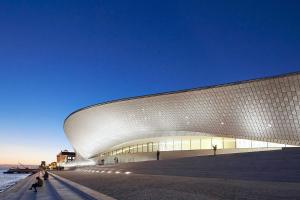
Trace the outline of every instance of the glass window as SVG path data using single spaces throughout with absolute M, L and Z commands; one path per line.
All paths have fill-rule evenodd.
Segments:
M 151 142 L 149 143 L 148 144 L 148 152 L 153 152 L 153 143 Z
M 124 155 L 125 154 L 129 153 L 129 147 L 124 147 L 123 150 Z
M 122 149 L 118 149 L 117 151 L 117 155 L 122 154 Z
M 191 139 L 191 150 L 196 150 L 200 149 L 200 139 Z
M 148 145 L 147 144 L 143 144 L 143 148 L 142 146 L 143 150 L 143 152 L 148 152 Z
M 181 150 L 181 140 L 174 140 L 174 150 L 176 151 L 177 150 Z
M 143 152 L 143 145 L 142 144 L 138 144 L 138 152 Z
M 173 151 L 173 140 L 170 140 L 166 142 L 166 151 Z
M 134 149 L 133 151 L 134 147 L 135 146 L 130 146 L 129 149 L 129 153 L 134 153 Z
M 190 150 L 190 140 L 188 140 L 184 139 L 186 140 L 182 140 L 182 150 Z
M 236 139 L 236 148 L 251 148 L 251 140 L 241 139 Z
M 269 142 L 268 145 L 268 147 L 285 147 L 285 145 L 284 144 L 272 143 Z
M 166 149 L 166 142 L 162 141 L 160 142 L 159 143 L 159 150 L 162 151 L 166 151 L 167 147 Z
M 287 144 L 284 146 L 289 147 L 299 147 L 295 145 L 290 145 Z
M 137 145 L 134 145 L 133 148 L 133 153 L 137 153 Z
M 217 149 L 223 149 L 223 138 L 214 137 L 213 139 L 212 137 L 212 146 L 217 145 Z
M 263 148 L 268 147 L 268 146 L 267 142 L 259 141 L 252 141 L 252 148 Z
M 234 138 L 224 138 L 224 149 L 231 149 L 236 148 L 236 143 Z
M 153 144 L 153 152 L 157 152 L 155 151 L 159 150 L 159 143 L 155 142 Z
M 201 139 L 201 149 L 212 149 L 212 147 L 211 138 L 205 138 Z

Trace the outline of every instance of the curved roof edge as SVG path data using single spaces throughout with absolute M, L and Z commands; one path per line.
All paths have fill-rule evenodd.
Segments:
M 137 99 L 156 96 L 174 94 L 179 93 L 183 93 L 193 91 L 209 89 L 214 88 L 229 86 L 233 85 L 237 85 L 251 82 L 258 81 L 266 80 L 275 78 L 279 78 L 300 74 L 300 70 L 295 72 L 291 72 L 277 75 L 263 77 L 261 78 L 257 78 L 246 80 L 236 81 L 222 84 L 218 84 L 209 86 L 195 87 L 196 88 L 185 89 L 173 91 L 156 93 L 152 94 L 143 95 L 139 96 L 127 97 L 124 98 L 107 101 L 101 103 L 91 104 L 93 105 L 83 107 L 74 111 L 67 116 L 64 121 L 64 126 L 69 117 L 70 118 L 73 115 L 78 112 L 98 106 L 114 103 L 124 101 Z

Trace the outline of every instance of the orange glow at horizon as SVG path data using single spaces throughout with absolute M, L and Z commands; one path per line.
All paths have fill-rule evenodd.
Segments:
M 7 145 L 1 145 L 0 148 L 0 164 L 9 165 L 15 165 L 20 163 L 26 165 L 39 165 L 42 161 L 46 161 L 47 164 L 52 163 L 50 162 L 56 161 L 56 156 L 59 152 L 60 150 L 42 148 L 39 146 L 23 146 L 17 145 L 19 146 Z

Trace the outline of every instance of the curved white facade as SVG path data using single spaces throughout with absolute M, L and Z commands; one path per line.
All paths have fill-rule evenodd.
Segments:
M 65 120 L 64 129 L 67 136 L 75 151 L 85 158 L 89 158 L 97 154 L 107 151 L 113 147 L 133 140 L 169 136 L 200 136 L 204 135 L 220 137 L 229 137 L 295 145 L 300 145 L 300 72 L 274 77 L 234 83 L 217 86 L 139 97 L 114 101 L 91 106 L 77 111 L 73 113 Z

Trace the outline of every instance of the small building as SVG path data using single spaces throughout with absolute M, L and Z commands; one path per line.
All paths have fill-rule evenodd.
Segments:
M 63 166 L 65 164 L 74 160 L 76 156 L 76 153 L 74 152 L 70 152 L 67 150 L 63 150 L 65 151 L 61 151 L 57 156 L 57 166 Z

